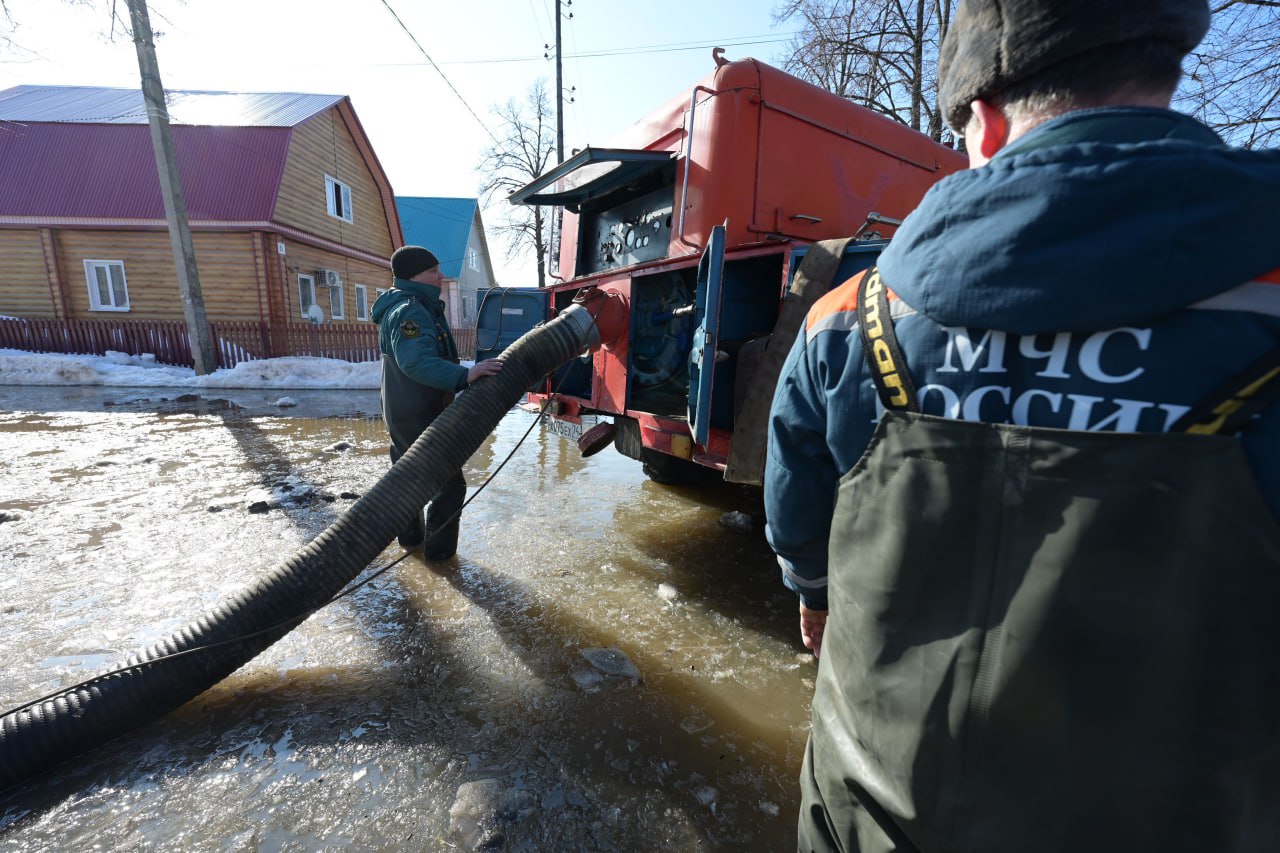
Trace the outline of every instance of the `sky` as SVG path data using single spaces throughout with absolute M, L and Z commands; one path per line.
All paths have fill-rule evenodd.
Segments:
M 540 77 L 554 91 L 555 63 L 544 58 L 544 45 L 554 42 L 554 0 L 477 0 L 455 3 L 424 0 L 148 0 L 161 77 L 166 88 L 258 92 L 305 92 L 349 96 L 397 195 L 475 197 L 482 179 L 477 167 L 498 126 L 491 109 L 513 98 L 520 100 Z M 729 60 L 752 56 L 779 65 L 796 25 L 772 21 L 779 0 L 650 0 L 642 5 L 579 0 L 562 8 L 564 55 L 564 86 L 575 90 L 565 108 L 565 149 L 604 144 L 653 109 L 688 91 L 714 69 L 711 47 L 724 46 Z M 12 21 L 0 23 L 12 43 L 0 43 L 0 90 L 23 84 L 140 86 L 136 52 L 127 35 L 109 39 L 111 0 L 5 0 Z M 505 243 L 493 234 L 504 204 L 499 202 L 482 212 L 498 282 L 511 287 L 536 283 L 532 255 L 508 263 Z M 113 0 L 127 22 L 126 0 Z

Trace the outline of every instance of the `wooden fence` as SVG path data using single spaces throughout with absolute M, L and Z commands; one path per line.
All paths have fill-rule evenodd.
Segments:
M 460 360 L 474 360 L 476 351 L 476 328 L 459 328 L 451 330 L 458 349 Z
M 95 320 L 17 319 L 0 319 L 0 347 L 43 353 L 91 354 L 102 355 L 110 350 L 132 354 L 153 353 L 159 363 L 189 366 L 193 364 L 185 323 L 178 322 Z
M 0 347 L 42 353 L 86 354 L 103 355 L 109 350 L 135 355 L 150 353 L 162 364 L 189 366 L 194 364 L 185 322 L 175 321 L 119 320 L 69 320 L 18 318 L 0 318 Z M 379 358 L 377 326 L 371 323 L 318 325 L 306 323 L 272 325 L 264 322 L 211 322 L 210 328 L 219 368 L 230 368 L 243 361 L 282 356 L 306 356 L 332 358 L 355 362 L 375 361 Z M 462 360 L 473 360 L 475 351 L 475 329 L 456 329 L 454 335 Z

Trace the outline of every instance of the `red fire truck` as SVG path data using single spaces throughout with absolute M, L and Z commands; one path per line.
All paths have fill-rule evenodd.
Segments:
M 526 313 L 511 306 L 521 299 L 545 299 L 544 320 L 592 287 L 625 308 L 622 333 L 603 348 L 562 368 L 529 398 L 558 420 L 580 425 L 584 415 L 610 416 L 580 440 L 585 453 L 613 443 L 620 452 L 642 462 L 649 477 L 662 482 L 682 482 L 712 474 L 734 482 L 761 483 L 768 410 L 782 357 L 794 341 L 796 323 L 779 324 L 788 302 L 798 298 L 793 277 L 814 242 L 852 236 L 826 289 L 872 264 L 892 230 L 939 178 L 966 165 L 964 156 L 898 123 L 755 60 L 725 61 L 718 59 L 712 76 L 636 124 L 608 148 L 587 147 L 510 196 L 514 203 L 564 207 L 558 282 L 533 296 L 512 289 L 488 293 L 478 329 L 479 358 L 495 353 L 504 314 Z

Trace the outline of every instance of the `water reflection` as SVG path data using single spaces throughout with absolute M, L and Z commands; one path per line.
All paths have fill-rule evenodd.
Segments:
M 0 800 L 0 848 L 321 849 L 437 849 L 464 842 L 467 807 L 502 832 L 502 850 L 789 849 L 794 843 L 796 788 L 812 669 L 794 641 L 794 603 L 780 587 L 760 532 L 736 534 L 717 523 L 729 509 L 758 514 L 755 495 L 731 489 L 674 490 L 644 481 L 636 465 L 609 450 L 584 461 L 572 443 L 537 427 L 498 477 L 465 512 L 459 559 L 434 565 L 414 556 L 352 596 L 321 611 L 238 673 L 170 716 L 118 740 Z M 317 533 L 387 469 L 385 433 L 369 402 L 290 391 L 298 405 L 287 409 L 243 399 L 222 404 L 97 389 L 24 389 L 17 407 L 5 389 L 0 441 L 13 450 L 0 463 L 0 510 L 18 517 L 0 524 L 0 598 L 8 631 L 0 633 L 0 694 L 8 706 L 78 680 L 178 627 L 276 564 Z M 514 409 L 465 466 L 472 492 L 500 465 L 534 419 Z M 245 509 L 245 493 L 283 480 L 328 495 L 252 515 Z M 636 678 L 602 672 L 584 651 L 618 648 L 636 666 Z

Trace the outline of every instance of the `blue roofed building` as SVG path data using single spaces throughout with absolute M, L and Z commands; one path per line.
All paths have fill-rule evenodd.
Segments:
M 460 329 L 474 328 L 477 314 L 477 292 L 494 286 L 494 276 L 477 198 L 395 196 L 405 244 L 424 246 L 438 258 L 446 280 L 442 296 L 448 307 L 450 325 Z

